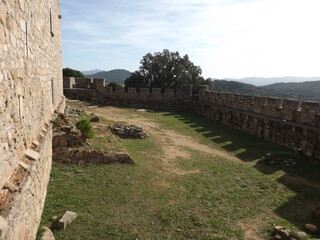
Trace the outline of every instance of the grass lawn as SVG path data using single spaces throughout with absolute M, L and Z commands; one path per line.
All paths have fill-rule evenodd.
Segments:
M 119 164 L 82 166 L 64 165 L 54 163 L 41 224 L 49 226 L 52 221 L 52 217 L 63 213 L 67 210 L 77 212 L 78 216 L 64 231 L 54 231 L 57 240 L 100 239 L 197 239 L 271 239 L 270 235 L 274 225 L 280 225 L 293 230 L 303 230 L 304 223 L 320 223 L 311 213 L 320 200 L 320 185 L 319 166 L 309 163 L 308 158 L 300 156 L 285 148 L 197 116 L 186 113 L 156 112 L 135 112 L 134 109 L 122 108 L 118 110 L 130 119 L 138 118 L 155 123 L 150 138 L 141 140 L 123 139 L 121 143 L 135 161 L 136 165 L 123 165 Z M 165 135 L 169 131 L 206 146 L 238 159 L 234 160 L 186 146 L 178 146 L 186 153 L 167 160 L 166 149 L 162 146 L 175 144 L 169 138 L 167 143 Z M 291 158 L 297 161 L 297 168 L 287 168 L 280 165 L 269 166 L 257 164 L 257 159 L 266 154 L 268 151 L 278 158 L 285 159 Z M 170 171 L 170 166 L 179 171 Z

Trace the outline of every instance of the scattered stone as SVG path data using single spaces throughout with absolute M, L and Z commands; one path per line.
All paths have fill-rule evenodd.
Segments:
M 8 181 L 8 182 L 5 183 L 3 187 L 5 189 L 7 189 L 11 192 L 17 192 L 18 191 L 18 187 L 16 186 L 12 183 Z
M 77 216 L 77 213 L 69 211 L 67 211 L 63 216 L 52 224 L 51 229 L 65 229 L 67 225 L 71 223 Z
M 305 224 L 305 228 L 311 232 L 317 232 L 318 230 L 317 226 L 316 226 L 312 224 Z
M 27 164 L 23 162 L 20 162 L 19 165 L 23 168 L 27 170 L 29 170 L 30 166 Z
M 259 163 L 267 165 L 275 165 L 277 164 L 282 165 L 286 167 L 295 167 L 297 163 L 292 159 L 285 160 L 279 159 L 281 158 L 276 159 L 273 157 L 271 153 L 267 153 L 267 154 L 259 159 L 258 162 Z
M 292 231 L 283 227 L 279 226 L 275 226 L 274 229 L 274 238 L 272 239 L 279 240 L 305 240 L 307 235 L 305 232 L 298 232 Z
M 98 106 L 88 106 L 89 110 L 90 109 L 98 108 Z
M 26 149 L 24 152 L 25 155 L 33 160 L 35 160 L 35 161 L 39 159 L 39 153 L 34 151 L 31 149 Z
M 72 117 L 77 117 L 84 113 L 84 111 L 79 109 L 75 109 L 68 106 L 67 105 L 65 112 L 67 116 Z
M 306 233 L 302 231 L 298 231 L 298 232 L 293 231 L 292 234 L 292 236 L 298 239 L 304 239 L 308 236 L 307 235 Z
M 91 120 L 90 118 L 90 122 L 99 122 L 100 120 L 101 119 L 97 116 L 93 117 Z
M 55 240 L 55 238 L 51 230 L 48 228 L 44 226 L 42 229 L 44 230 L 43 235 L 42 234 L 41 240 Z
M 38 140 L 35 140 L 31 143 L 34 144 L 35 146 L 39 146 L 40 144 Z
M 122 138 L 126 138 L 141 139 L 149 137 L 149 136 L 142 128 L 142 127 L 136 125 L 132 125 L 116 124 L 117 125 L 109 126 L 110 131 L 114 134 Z
M 145 109 L 136 109 L 136 112 L 149 112 L 149 110 Z
M 76 153 L 75 156 L 76 159 L 82 159 L 84 156 L 83 152 L 80 151 Z

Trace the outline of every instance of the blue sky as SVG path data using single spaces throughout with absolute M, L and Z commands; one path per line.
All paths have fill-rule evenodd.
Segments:
M 255 76 L 263 77 L 286 76 L 320 76 L 319 58 L 320 54 L 320 33 L 319 29 L 320 19 L 320 0 L 89 0 L 60 0 L 62 10 L 63 36 L 63 66 L 81 70 L 101 69 L 108 70 L 119 68 L 131 71 L 137 70 L 142 56 L 149 52 L 153 53 L 168 49 L 172 51 L 179 51 L 181 55 L 188 54 L 192 62 L 201 67 L 205 78 L 210 77 L 220 78 L 231 77 L 237 78 Z

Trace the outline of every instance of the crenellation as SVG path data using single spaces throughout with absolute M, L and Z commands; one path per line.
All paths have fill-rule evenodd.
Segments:
M 299 101 L 295 100 L 292 100 L 286 99 L 282 101 L 281 117 L 282 119 L 292 121 L 295 117 L 297 110 L 298 112 L 299 105 Z
M 103 99 L 103 103 L 129 106 L 144 107 L 167 110 L 175 110 L 195 112 L 212 120 L 219 121 L 230 126 L 296 150 L 302 147 L 308 155 L 314 157 L 320 155 L 319 151 L 320 141 L 320 116 L 319 112 L 320 108 L 318 103 L 300 103 L 294 100 L 283 100 L 276 98 L 269 98 L 257 96 L 210 91 L 203 87 L 196 88 L 193 96 L 192 86 L 182 86 L 175 94 L 173 89 L 165 89 L 161 94 L 161 89 L 157 88 L 152 89 L 144 88 L 137 89 L 128 87 L 128 91 L 119 90 L 105 89 L 99 98 L 95 92 L 90 93 L 90 88 L 85 94 L 81 88 L 77 93 L 75 88 L 72 92 L 65 88 L 65 95 L 73 97 L 84 97 L 88 100 L 97 101 Z
M 165 89 L 164 92 L 164 98 L 167 99 L 173 99 L 174 97 L 174 93 L 173 89 Z
M 261 114 L 263 112 L 263 108 L 264 108 L 266 102 L 266 98 L 265 97 L 255 96 L 254 95 L 253 107 L 252 105 L 251 111 L 255 113 Z
M 161 89 L 162 88 L 155 88 L 151 89 L 152 93 L 151 94 L 151 98 L 154 99 L 158 99 L 158 100 L 162 98 Z
M 248 111 L 252 111 L 252 108 L 254 104 L 254 96 L 247 95 L 243 95 L 242 102 L 243 100 L 243 110 Z
M 218 98 L 219 100 L 218 96 L 218 92 L 214 91 L 211 91 L 210 98 L 211 101 L 209 102 L 213 104 L 218 104 Z
M 176 97 L 179 99 L 191 99 L 192 95 L 192 86 L 190 85 L 184 85 L 186 86 L 182 86 L 178 89 L 177 90 Z
M 267 98 L 266 99 L 266 105 L 264 109 L 266 115 L 269 116 L 279 118 L 281 117 L 281 105 L 282 103 L 280 99 L 278 98 L 273 98 L 269 97 Z
M 63 88 L 74 88 L 75 84 L 76 81 L 74 77 L 64 77 L 63 80 Z
M 206 101 L 207 93 L 209 89 L 209 86 L 205 85 L 200 85 L 199 87 L 198 85 L 199 100 L 202 101 Z
M 320 104 L 316 102 L 302 102 L 301 105 L 301 117 L 300 121 L 305 124 L 312 125 L 316 123 L 317 122 L 318 114 L 320 114 Z
M 103 78 L 95 78 L 97 79 L 93 79 L 93 88 L 97 90 L 98 91 L 102 91 L 105 86 L 105 79 Z

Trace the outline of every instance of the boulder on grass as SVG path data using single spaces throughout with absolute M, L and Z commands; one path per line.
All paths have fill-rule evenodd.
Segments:
M 62 217 L 58 219 L 52 224 L 51 229 L 65 229 L 67 225 L 71 223 L 77 216 L 77 213 L 69 211 L 67 211 Z

